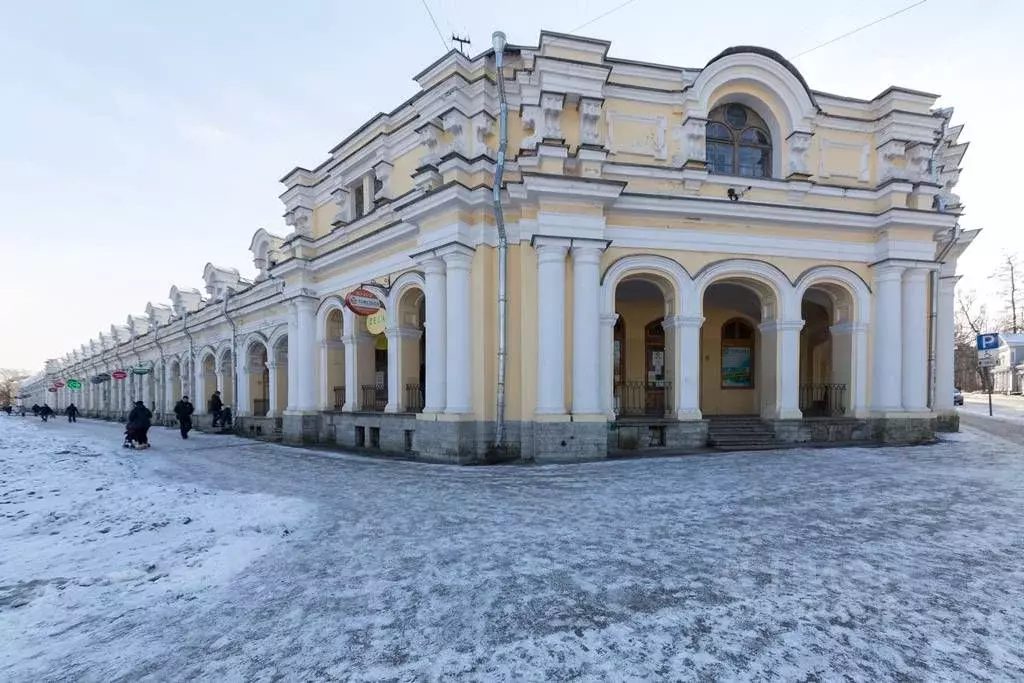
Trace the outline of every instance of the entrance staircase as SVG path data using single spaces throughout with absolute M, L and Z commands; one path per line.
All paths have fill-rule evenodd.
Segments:
M 718 450 L 751 450 L 779 448 L 783 444 L 775 438 L 774 429 L 756 416 L 708 416 L 708 441 L 710 446 Z

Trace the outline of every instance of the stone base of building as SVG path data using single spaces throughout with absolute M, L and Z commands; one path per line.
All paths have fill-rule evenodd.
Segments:
M 805 418 L 798 420 L 776 420 L 771 423 L 776 440 L 783 444 L 816 443 L 839 443 L 870 442 L 874 438 L 870 420 L 849 418 Z
M 321 424 L 323 420 L 322 414 L 318 413 L 303 413 L 285 414 L 282 419 L 282 434 L 284 442 L 295 444 L 314 444 L 319 442 L 322 430 Z
M 519 433 L 520 453 L 521 459 L 527 462 L 548 463 L 568 463 L 600 460 L 607 457 L 608 425 L 607 421 L 560 421 L 536 421 L 514 424 Z M 510 439 L 515 436 L 510 434 Z
M 930 414 L 917 417 L 877 417 L 870 420 L 872 431 L 872 440 L 878 443 L 893 445 L 909 445 L 931 443 L 936 440 L 937 422 L 936 416 Z
M 954 411 L 953 412 L 941 413 L 936 416 L 936 428 L 938 432 L 959 432 L 960 422 L 960 416 L 958 412 Z
M 705 448 L 708 443 L 708 424 L 707 420 L 679 421 L 652 419 L 624 419 L 608 424 L 607 433 L 607 448 L 609 452 L 616 453 L 643 452 L 675 452 Z

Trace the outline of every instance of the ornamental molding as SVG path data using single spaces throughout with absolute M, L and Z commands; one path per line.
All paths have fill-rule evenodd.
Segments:
M 668 123 L 666 115 L 637 115 L 611 110 L 606 111 L 608 150 L 614 154 L 621 153 L 652 157 L 657 160 L 667 160 L 666 136 Z M 643 133 L 638 137 L 630 136 L 626 127 L 630 124 L 642 127 Z M 616 133 L 616 124 L 618 124 L 618 133 Z

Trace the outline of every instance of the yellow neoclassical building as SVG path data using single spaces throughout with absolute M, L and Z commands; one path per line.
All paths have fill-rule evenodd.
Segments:
M 393 111 L 376 116 L 333 148 L 328 159 L 311 169 L 297 167 L 283 177 L 287 236 L 258 231 L 250 244 L 258 276 L 248 283 L 235 270 L 206 266 L 206 291 L 172 288 L 170 307 L 156 304 L 56 362 L 26 386 L 26 395 L 77 402 L 89 413 L 111 416 L 140 396 L 164 415 L 181 394 L 191 392 L 200 411 L 215 388 L 234 406 L 242 432 L 461 462 L 514 458 L 543 461 L 600 458 L 621 451 L 753 446 L 806 441 L 918 442 L 955 423 L 953 404 L 953 292 L 957 259 L 976 234 L 959 229 L 960 202 L 953 191 L 966 147 L 948 109 L 935 109 L 937 95 L 892 86 L 869 101 L 812 90 L 794 66 L 772 50 L 742 46 L 727 49 L 696 69 L 610 58 L 606 41 L 543 31 L 536 46 L 512 46 L 496 33 L 494 49 L 472 58 L 453 50 L 416 76 L 420 91 Z

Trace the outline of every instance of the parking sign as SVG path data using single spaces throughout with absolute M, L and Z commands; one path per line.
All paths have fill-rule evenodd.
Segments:
M 977 335 L 977 350 L 982 351 L 993 350 L 998 348 L 1000 344 L 1000 341 L 998 333 L 989 333 Z

